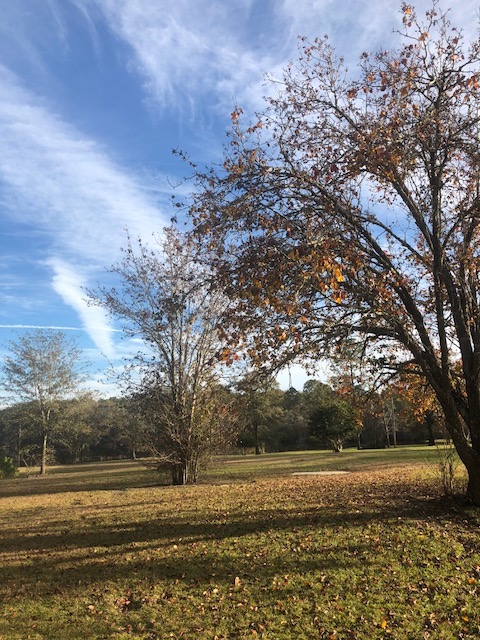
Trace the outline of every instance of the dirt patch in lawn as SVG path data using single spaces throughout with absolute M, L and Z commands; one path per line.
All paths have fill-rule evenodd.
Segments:
M 315 471 L 293 472 L 292 475 L 295 476 L 315 476 L 320 475 L 318 476 L 331 475 L 341 475 L 351 473 L 347 471 L 337 470 L 331 470 L 329 471 Z

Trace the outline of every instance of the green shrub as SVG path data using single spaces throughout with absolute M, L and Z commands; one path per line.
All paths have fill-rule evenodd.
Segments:
M 17 469 L 14 463 L 12 458 L 6 457 L 0 454 L 0 478 L 9 478 L 14 477 L 17 473 Z

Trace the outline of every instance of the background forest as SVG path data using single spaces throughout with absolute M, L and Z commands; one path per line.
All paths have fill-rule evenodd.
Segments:
M 369 394 L 357 388 L 357 404 L 346 392 L 316 380 L 308 380 L 301 392 L 292 387 L 284 392 L 273 383 L 260 389 L 247 388 L 231 391 L 224 389 L 224 399 L 235 419 L 235 432 L 230 440 L 225 440 L 222 453 L 236 451 L 256 453 L 325 448 L 339 451 L 345 446 L 357 446 L 363 448 L 383 448 L 400 444 L 433 442 L 433 436 L 441 437 L 443 433 L 439 423 L 429 419 L 432 415 L 427 412 L 418 417 L 408 396 L 400 390 Z M 64 464 L 100 460 L 145 457 L 154 454 L 153 439 L 163 425 L 155 423 L 154 399 L 150 397 L 96 399 L 89 394 L 76 399 L 59 401 L 55 410 L 55 426 L 52 431 L 48 451 L 48 462 Z M 19 466 L 34 467 L 40 464 L 41 448 L 41 419 L 35 403 L 24 402 L 0 410 L 0 450 Z

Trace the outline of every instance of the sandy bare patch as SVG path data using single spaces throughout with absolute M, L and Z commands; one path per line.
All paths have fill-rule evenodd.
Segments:
M 295 472 L 291 474 L 295 476 L 308 475 L 341 475 L 351 473 L 347 471 L 334 470 L 330 470 L 332 471 L 317 471 Z

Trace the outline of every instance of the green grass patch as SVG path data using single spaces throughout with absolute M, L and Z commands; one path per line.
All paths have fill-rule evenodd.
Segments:
M 296 472 L 318 472 L 333 471 L 366 472 L 403 466 L 422 468 L 426 471 L 430 471 L 436 476 L 438 463 L 438 453 L 436 448 L 422 445 L 415 445 L 384 449 L 346 449 L 339 453 L 334 453 L 330 451 L 307 451 L 291 452 L 257 455 L 251 454 L 242 456 L 236 455 L 222 457 L 203 474 L 203 481 L 247 481 L 279 475 L 286 475 Z
M 480 565 L 479 512 L 442 497 L 430 470 L 434 452 L 425 448 L 408 448 L 378 452 L 304 452 L 261 456 L 239 456 L 222 459 L 204 476 L 203 483 L 192 487 L 161 487 L 152 472 L 131 461 L 55 468 L 45 477 L 24 477 L 0 482 L 0 639 L 5 640 L 82 638 L 149 639 L 184 638 L 192 639 L 370 639 L 374 638 L 423 639 L 477 638 L 480 634 Z M 293 471 L 322 471 L 338 469 L 352 472 L 341 476 L 290 476 Z

